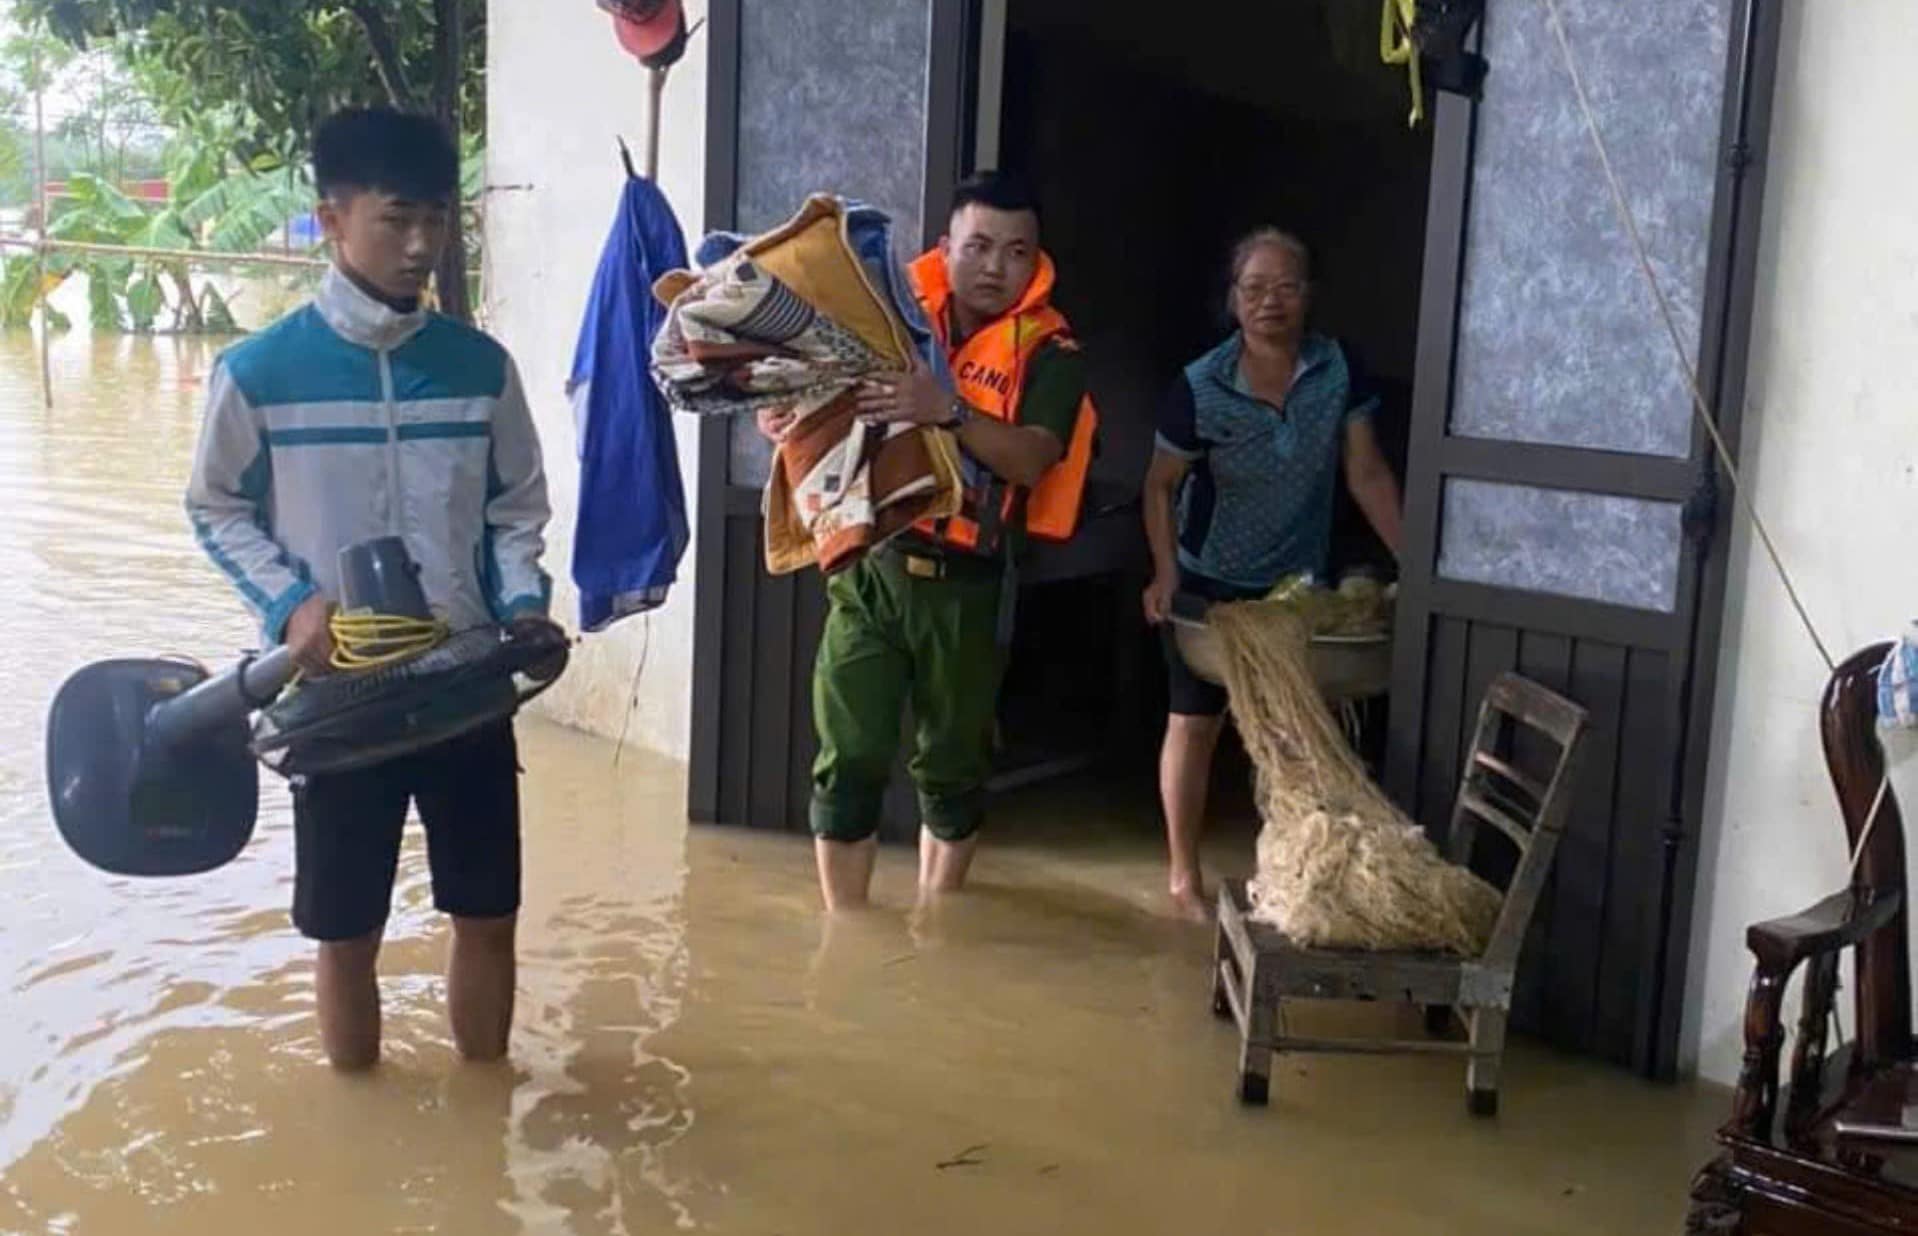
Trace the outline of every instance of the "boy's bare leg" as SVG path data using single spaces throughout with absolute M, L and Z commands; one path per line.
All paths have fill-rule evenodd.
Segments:
M 318 1015 L 324 1049 L 333 1067 L 345 1071 L 361 1071 L 376 1065 L 380 1052 L 381 1026 L 380 1000 L 377 983 L 377 963 L 383 928 L 352 940 L 321 943 L 317 954 L 316 979 Z
M 506 1057 L 516 994 L 516 914 L 491 918 L 454 917 L 448 969 L 448 1011 L 455 1042 L 462 1056 L 469 1061 L 494 1061 Z

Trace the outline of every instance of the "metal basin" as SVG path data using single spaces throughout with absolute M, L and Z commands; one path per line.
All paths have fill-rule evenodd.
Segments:
M 1388 632 L 1375 635 L 1325 635 L 1313 637 L 1309 645 L 1311 672 L 1326 699 L 1331 703 L 1381 696 L 1389 690 L 1392 658 L 1392 638 Z M 1196 676 L 1218 685 L 1224 685 L 1224 654 L 1219 636 L 1191 606 L 1176 606 L 1172 617 L 1174 637 L 1180 654 Z

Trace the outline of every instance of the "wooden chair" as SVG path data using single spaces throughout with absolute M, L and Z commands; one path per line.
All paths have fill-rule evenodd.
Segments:
M 1586 710 L 1532 681 L 1507 673 L 1494 681 L 1484 700 L 1454 807 L 1447 849 L 1451 861 L 1469 865 L 1482 822 L 1517 850 L 1495 928 L 1483 954 L 1473 959 L 1433 953 L 1328 950 L 1294 945 L 1274 928 L 1252 921 L 1244 882 L 1225 882 L 1220 897 L 1213 999 L 1214 1013 L 1235 1019 L 1241 1034 L 1239 1098 L 1250 1105 L 1268 1102 L 1273 1052 L 1432 1052 L 1468 1055 L 1468 1106 L 1475 1115 L 1493 1115 L 1497 1110 L 1499 1076 L 1516 963 L 1568 813 L 1568 786 L 1587 725 Z M 1453 1008 L 1466 1020 L 1470 1035 L 1465 1043 L 1431 1036 L 1417 1041 L 1307 1038 L 1288 1035 L 1283 1028 L 1281 1003 L 1289 999 L 1387 1001 L 1424 1005 L 1431 1031 L 1448 1030 Z M 1501 735 L 1510 728 L 1513 752 L 1534 745 L 1545 750 L 1543 777 L 1533 777 L 1502 755 Z
M 1695 1178 L 1688 1233 L 1841 1234 L 1918 1233 L 1918 1146 L 1841 1134 L 1840 1122 L 1900 1123 L 1906 1108 L 1918 1102 L 1918 1077 L 1914 1076 L 1905 843 L 1899 806 L 1885 779 L 1886 763 L 1876 728 L 1876 677 L 1889 643 L 1860 650 L 1836 670 L 1825 689 L 1820 717 L 1825 760 L 1839 800 L 1850 854 L 1870 828 L 1848 886 L 1797 915 L 1750 926 L 1746 939 L 1756 961 L 1745 1012 L 1745 1054 L 1730 1119 L 1718 1134 L 1723 1152 Z M 1826 1054 L 1842 955 L 1854 951 L 1856 1041 Z M 1788 1088 L 1781 1094 L 1782 1003 L 1787 983 L 1802 965 L 1806 975 Z

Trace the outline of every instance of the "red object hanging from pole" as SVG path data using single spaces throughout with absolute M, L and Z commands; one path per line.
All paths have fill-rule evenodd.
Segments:
M 682 0 L 598 0 L 599 6 L 613 16 L 617 36 L 622 47 L 649 69 L 660 70 L 675 64 L 684 54 L 689 36 Z

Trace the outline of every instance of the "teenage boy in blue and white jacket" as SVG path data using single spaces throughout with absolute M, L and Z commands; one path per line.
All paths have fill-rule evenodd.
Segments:
M 454 629 L 545 617 L 551 587 L 539 564 L 549 510 L 539 444 L 514 365 L 502 346 L 483 333 L 422 309 L 419 301 L 444 245 L 458 193 L 458 155 L 443 129 L 430 118 L 373 108 L 336 114 L 317 133 L 313 158 L 320 217 L 335 258 L 312 302 L 225 353 L 209 377 L 206 416 L 186 503 L 200 543 L 259 616 L 268 641 L 287 644 L 308 674 L 329 671 L 339 549 L 386 534 L 404 537 L 432 609 Z M 408 803 L 417 803 L 426 832 L 436 907 L 454 922 L 447 997 L 454 1038 L 468 1059 L 497 1059 L 506 1052 L 515 988 L 514 934 L 521 887 L 516 746 L 510 721 L 363 771 L 305 778 L 294 785 L 296 849 L 294 925 L 318 943 L 318 1013 L 326 1054 L 337 1068 L 370 1068 L 379 1056 L 380 1010 L 375 971 Z

